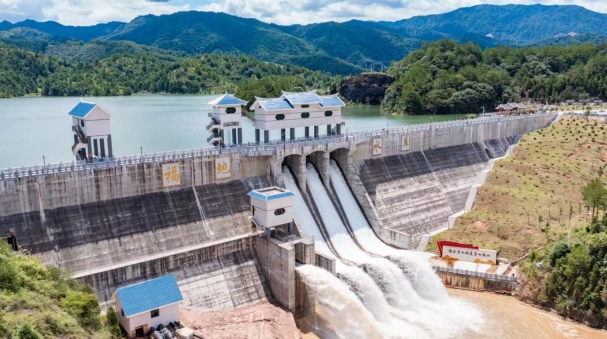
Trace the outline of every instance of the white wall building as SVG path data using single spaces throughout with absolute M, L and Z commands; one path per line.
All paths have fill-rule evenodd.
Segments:
M 251 210 L 253 217 L 259 225 L 267 229 L 271 232 L 278 228 L 285 235 L 293 234 L 293 198 L 294 194 L 290 191 L 286 189 L 278 187 L 269 187 L 261 189 L 255 190 L 248 193 L 251 199 Z
M 110 119 L 112 115 L 106 110 L 98 104 L 80 101 L 69 113 L 72 118 L 72 129 L 74 137 L 74 144 L 72 148 L 73 153 L 77 160 L 86 160 L 91 163 L 94 158 L 113 158 Z
M 211 118 L 211 122 L 207 127 L 207 131 L 211 133 L 211 135 L 207 140 L 207 141 L 216 145 L 220 143 L 225 143 L 230 139 L 229 135 L 231 135 L 232 144 L 238 144 L 242 143 L 242 125 L 246 118 L 242 114 L 242 105 L 246 104 L 246 102 L 233 96 L 233 95 L 227 93 L 222 96 L 207 103 L 213 107 L 212 112 L 208 114 Z
M 337 95 L 323 96 L 317 95 L 314 91 L 308 92 L 284 92 L 280 98 L 257 98 L 251 108 L 255 113 L 255 134 L 256 142 L 259 144 L 261 137 L 259 132 L 264 131 L 264 143 L 269 142 L 269 130 L 281 129 L 281 139 L 286 140 L 286 129 L 290 129 L 289 138 L 295 140 L 295 128 L 305 128 L 305 138 L 310 137 L 310 127 L 313 127 L 313 137 L 319 137 L 319 126 L 327 125 L 327 134 L 341 134 L 341 127 L 342 121 L 341 112 L 341 108 L 345 106 L 343 102 Z M 331 127 L 335 124 L 335 130 Z
M 151 327 L 157 328 L 160 324 L 166 325 L 180 319 L 180 302 L 184 299 L 173 275 L 171 274 L 136 284 L 117 289 L 112 298 L 114 301 L 120 324 L 130 337 L 141 338 L 147 335 Z

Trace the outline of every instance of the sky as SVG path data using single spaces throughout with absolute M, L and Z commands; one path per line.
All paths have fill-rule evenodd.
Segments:
M 342 22 L 353 19 L 394 21 L 418 15 L 437 14 L 447 12 L 458 8 L 482 4 L 530 4 L 539 3 L 547 5 L 557 5 L 572 4 L 579 5 L 598 12 L 607 13 L 607 0 L 396 0 L 339 0 L 335 1 L 325 0 L 0 0 L 0 21 L 5 20 L 16 22 L 28 19 L 43 21 L 53 20 L 66 25 L 85 26 L 112 21 L 127 22 L 140 15 L 151 14 L 159 15 L 189 10 L 223 12 L 243 17 L 254 18 L 266 22 L 284 25 L 332 21 Z

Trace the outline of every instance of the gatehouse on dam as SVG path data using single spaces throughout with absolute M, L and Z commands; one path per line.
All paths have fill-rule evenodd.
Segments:
M 205 310 L 228 309 L 271 297 L 298 316 L 310 311 L 311 297 L 303 292 L 294 268 L 300 264 L 312 264 L 335 272 L 334 259 L 316 252 L 314 239 L 303 231 L 296 215 L 291 228 L 269 227 L 256 219 L 249 192 L 270 187 L 285 188 L 284 167 L 289 169 L 320 228 L 326 229 L 316 204 L 308 186 L 309 164 L 318 172 L 347 228 L 351 229 L 331 180 L 331 160 L 335 160 L 374 234 L 388 245 L 402 249 L 416 249 L 423 237 L 448 226 L 449 217 L 463 211 L 490 160 L 503 156 L 522 134 L 546 127 L 556 118 L 554 113 L 521 116 L 484 118 L 409 126 L 342 134 L 337 119 L 328 120 L 338 133 L 307 139 L 286 138 L 247 145 L 241 143 L 240 120 L 235 118 L 229 126 L 234 145 L 132 156 L 114 157 L 103 162 L 58 164 L 36 167 L 0 170 L 0 235 L 13 243 L 16 249 L 36 255 L 44 264 L 71 271 L 74 276 L 91 285 L 102 304 L 109 303 L 117 288 L 172 273 L 176 279 L 184 298 L 183 304 Z M 219 145 L 225 136 L 216 112 L 211 139 Z M 89 144 L 77 146 L 80 157 L 90 148 Z M 82 139 L 75 130 L 77 144 Z

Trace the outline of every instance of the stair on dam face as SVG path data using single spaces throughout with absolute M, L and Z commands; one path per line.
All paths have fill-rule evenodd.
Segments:
M 480 145 L 475 143 L 429 150 L 375 159 L 359 161 L 356 165 L 361 180 L 379 214 L 384 227 L 404 232 L 415 238 L 446 226 L 449 216 L 464 209 L 465 204 L 471 188 L 476 182 L 479 173 L 484 170 L 489 159 L 486 150 Z M 496 148 L 505 141 L 494 142 Z M 505 153 L 504 146 L 498 149 Z
M 450 206 L 454 213 L 463 210 L 471 187 L 475 184 L 478 177 L 478 173 L 485 169 L 486 163 L 481 157 L 473 145 L 469 144 L 425 151 L 424 154 L 427 160 L 441 185 L 443 191 Z
M 453 213 L 441 190 L 440 184 L 432 172 L 421 151 L 409 154 L 393 156 L 377 159 L 365 160 L 358 166 L 360 178 L 377 210 L 384 227 L 412 234 L 425 233 L 427 229 L 440 228 L 449 215 Z

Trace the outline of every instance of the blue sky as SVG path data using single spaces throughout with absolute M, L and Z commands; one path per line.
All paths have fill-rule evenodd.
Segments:
M 120 21 L 127 22 L 140 15 L 151 14 L 170 14 L 178 11 L 193 10 L 223 12 L 244 17 L 256 18 L 262 21 L 286 25 L 291 24 L 303 24 L 328 21 L 346 21 L 351 19 L 370 20 L 397 20 L 419 15 L 443 13 L 462 7 L 488 3 L 495 4 L 529 4 L 540 3 L 548 5 L 555 4 L 572 4 L 579 5 L 598 12 L 607 13 L 607 0 L 470 0 L 339 0 L 335 1 L 323 0 L 0 0 L 0 21 L 5 20 L 15 22 L 30 19 L 41 21 L 53 20 L 68 25 L 89 25 L 112 21 Z

